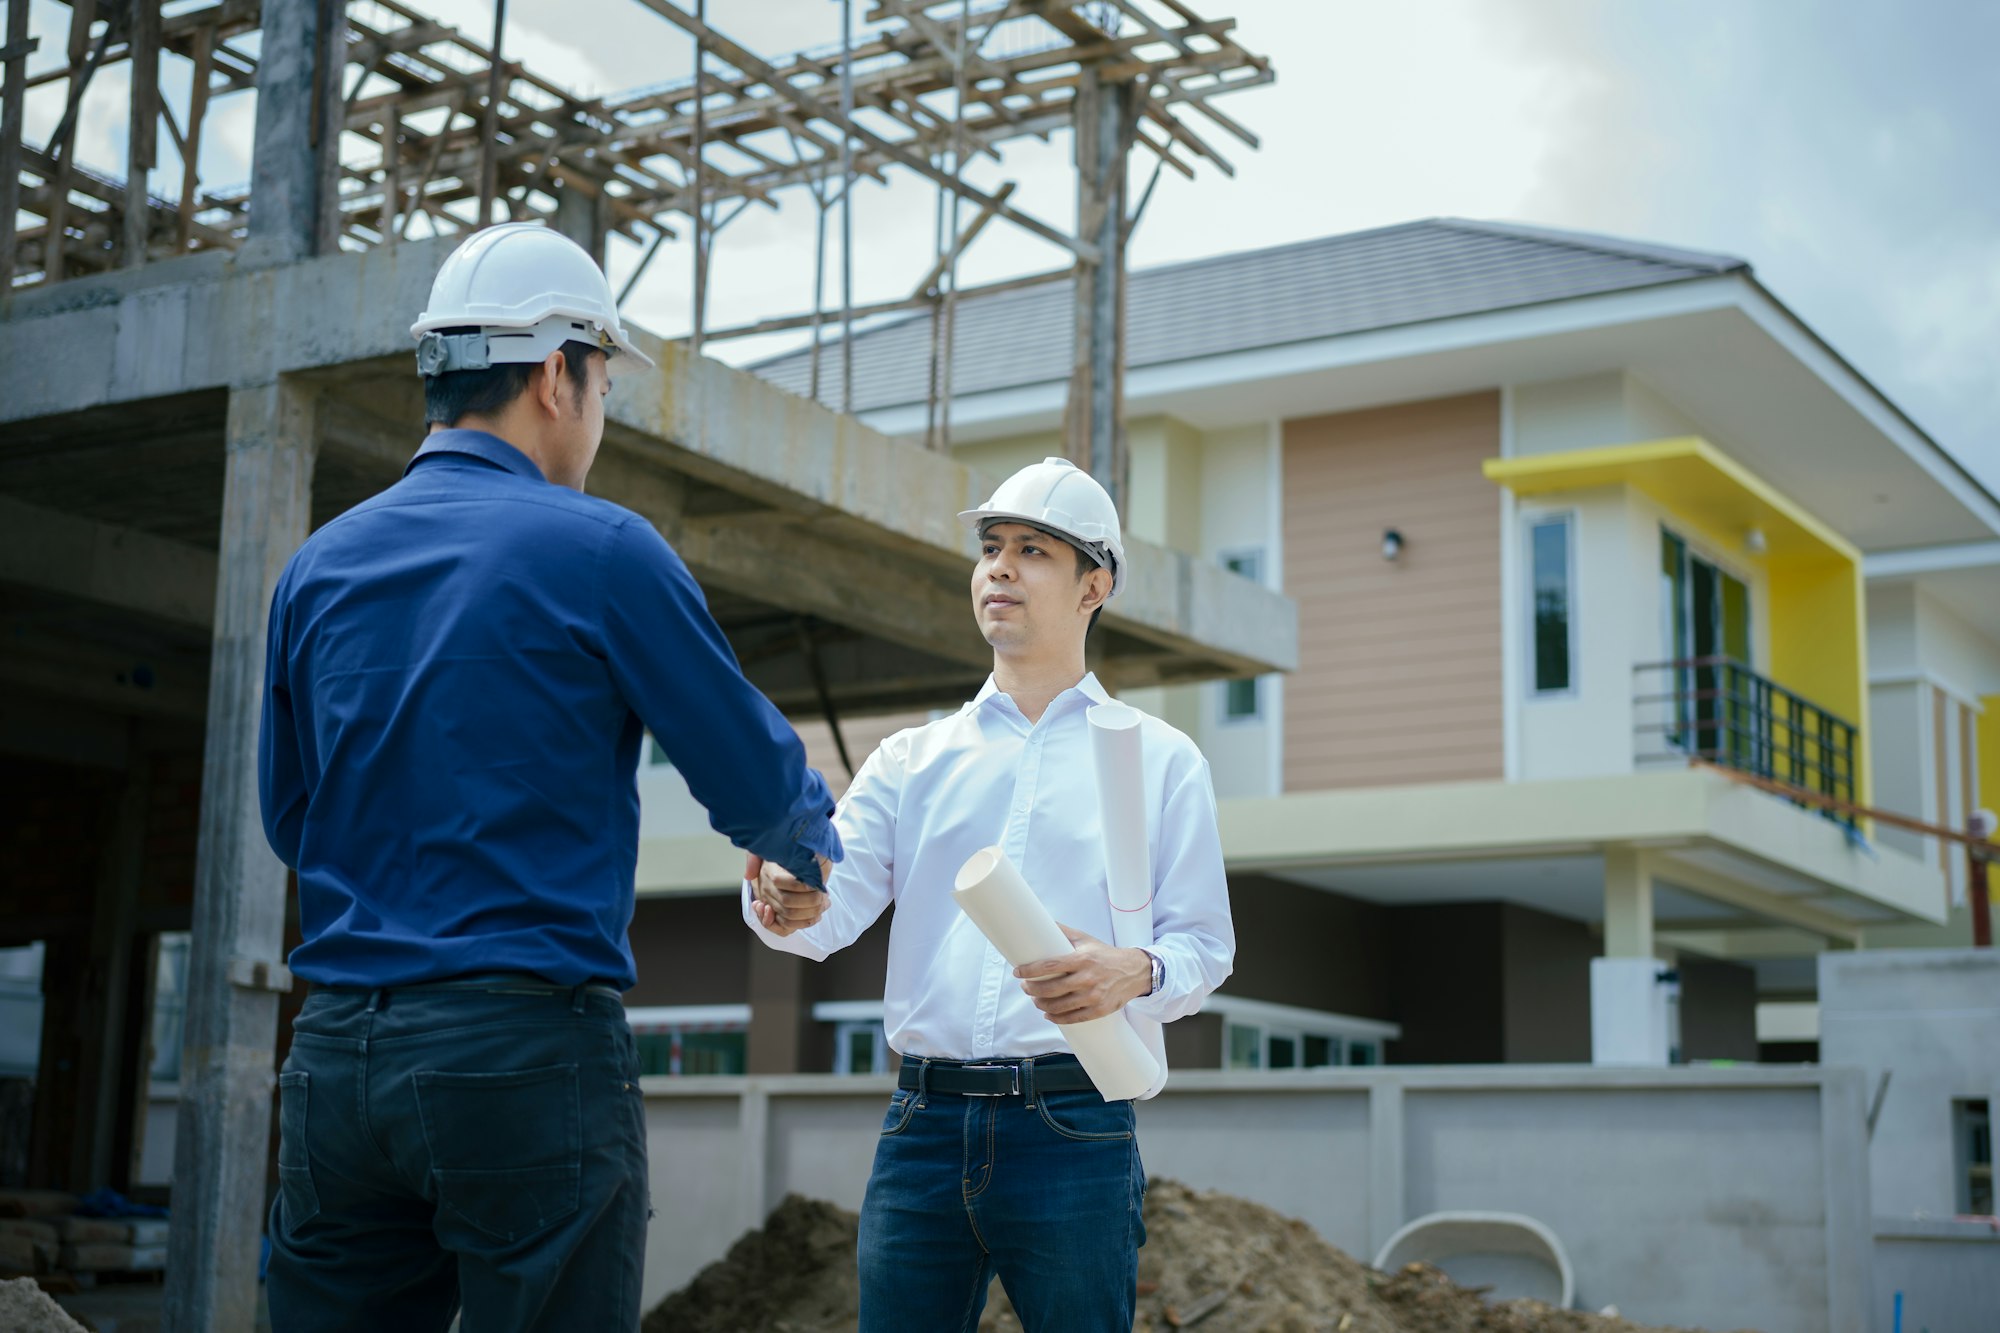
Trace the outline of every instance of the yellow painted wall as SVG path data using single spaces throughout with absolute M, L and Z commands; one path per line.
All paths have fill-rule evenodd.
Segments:
M 1991 694 L 1982 699 L 1983 714 L 1976 719 L 1978 800 L 1981 808 L 2000 813 L 2000 694 Z
M 1866 648 L 1865 588 L 1859 563 L 1840 554 L 1815 558 L 1804 556 L 1775 557 L 1770 561 L 1771 679 L 1855 725 L 1858 730 L 1854 759 L 1856 800 L 1863 805 L 1871 802 L 1872 782 L 1865 749 L 1869 726 Z

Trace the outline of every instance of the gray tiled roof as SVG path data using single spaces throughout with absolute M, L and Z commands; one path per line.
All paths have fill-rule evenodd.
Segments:
M 1138 368 L 1377 329 L 1696 279 L 1749 268 L 1743 259 L 1580 233 L 1459 219 L 1432 219 L 1132 272 L 1128 297 L 1127 366 Z M 1070 281 L 962 300 L 954 317 L 953 391 L 955 397 L 1068 379 L 1073 337 Z M 865 330 L 855 336 L 855 409 L 864 412 L 926 401 L 932 323 L 927 312 Z M 756 374 L 797 394 L 809 389 L 809 354 L 798 350 L 752 366 Z M 839 394 L 842 350 L 837 341 L 822 346 L 821 398 L 832 404 Z

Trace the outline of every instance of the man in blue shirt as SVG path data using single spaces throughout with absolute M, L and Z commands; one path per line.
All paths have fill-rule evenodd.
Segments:
M 648 728 L 734 844 L 817 885 L 840 852 L 828 790 L 787 721 L 743 677 L 688 570 L 645 519 L 581 492 L 601 438 L 609 356 L 645 357 L 624 337 L 604 275 L 581 248 L 543 227 L 519 223 L 478 232 L 445 262 L 417 333 L 431 433 L 398 484 L 324 526 L 295 554 L 276 587 L 268 639 L 259 780 L 269 841 L 298 875 L 302 940 L 289 965 L 312 985 L 280 1080 L 280 1189 L 271 1214 L 270 1304 L 276 1330 L 444 1330 L 459 1309 L 474 1330 L 636 1329 L 648 1191 L 636 1052 L 619 997 L 635 980 L 630 945 L 639 810 L 634 770 Z

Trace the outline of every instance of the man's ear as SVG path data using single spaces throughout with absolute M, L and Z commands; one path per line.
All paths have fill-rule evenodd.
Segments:
M 562 416 L 560 399 L 563 391 L 562 386 L 566 381 L 566 359 L 562 350 L 558 349 L 549 354 L 540 365 L 543 373 L 540 379 L 533 384 L 532 392 L 537 406 L 552 419 L 558 419 Z
M 1086 576 L 1080 610 L 1086 613 L 1093 612 L 1100 608 L 1109 598 L 1114 582 L 1111 572 L 1101 567 L 1095 567 Z

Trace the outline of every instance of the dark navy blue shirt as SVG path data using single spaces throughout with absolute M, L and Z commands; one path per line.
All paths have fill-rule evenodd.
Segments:
M 639 822 L 636 771 L 644 729 L 650 729 L 720 831 L 734 843 L 818 884 L 814 854 L 840 857 L 829 792 L 790 724 L 744 677 L 686 567 L 650 523 L 615 504 L 547 483 L 531 459 L 490 433 L 452 429 L 431 435 L 399 483 L 322 527 L 295 553 L 278 583 L 271 612 L 260 748 L 260 792 L 268 839 L 298 876 L 303 939 L 289 966 L 318 985 L 386 986 L 494 971 L 533 973 L 567 985 L 599 978 L 628 989 L 636 978 L 629 946 Z

